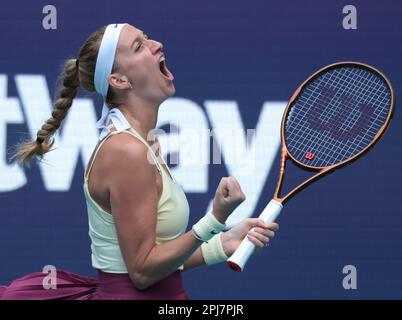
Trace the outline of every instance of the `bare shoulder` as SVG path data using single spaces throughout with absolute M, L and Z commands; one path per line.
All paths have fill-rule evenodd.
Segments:
M 127 149 L 128 150 L 134 148 L 138 151 L 141 151 L 142 149 L 147 150 L 146 146 L 139 140 L 131 135 L 132 134 L 125 133 L 121 132 L 123 133 L 116 134 L 111 136 L 105 141 L 104 146 L 108 149 L 112 150 L 116 152 Z
M 120 134 L 114 135 L 108 138 L 105 142 L 102 148 L 102 156 L 101 156 L 106 175 L 114 175 L 118 172 L 125 172 L 129 174 L 135 171 L 138 178 L 143 174 L 150 174 L 154 169 L 152 164 L 148 160 L 148 148 L 140 141 L 129 134 L 121 133 Z

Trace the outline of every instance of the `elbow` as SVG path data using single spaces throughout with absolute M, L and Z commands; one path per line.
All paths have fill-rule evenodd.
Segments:
M 129 275 L 132 282 L 135 288 L 141 291 L 146 289 L 150 287 L 152 284 L 152 283 L 149 278 L 142 273 L 140 272 L 132 271 Z

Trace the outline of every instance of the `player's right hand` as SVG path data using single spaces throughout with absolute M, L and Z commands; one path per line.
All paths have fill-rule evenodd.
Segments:
M 229 215 L 246 199 L 245 195 L 242 191 L 239 183 L 233 176 L 222 178 L 217 188 L 213 202 L 213 213 L 217 220 L 224 224 Z

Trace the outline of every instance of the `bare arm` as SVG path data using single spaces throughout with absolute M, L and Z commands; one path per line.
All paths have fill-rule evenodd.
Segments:
M 205 265 L 205 262 L 203 258 L 201 248 L 198 248 L 188 259 L 184 264 L 184 267 L 183 271 L 187 271 L 196 267 L 200 266 Z
M 191 231 L 175 239 L 156 246 L 156 231 L 158 196 L 154 165 L 148 162 L 147 155 L 148 149 L 140 142 L 127 135 L 118 135 L 110 138 L 105 144 L 104 149 L 107 148 L 105 155 L 106 174 L 104 176 L 110 196 L 110 206 L 112 210 L 121 251 L 129 274 L 135 286 L 139 289 L 145 289 L 178 269 L 181 265 L 185 264 L 187 270 L 204 263 L 200 248 L 202 241 L 196 239 Z M 223 224 L 227 218 L 240 203 L 244 201 L 245 197 L 235 177 L 226 177 L 221 179 L 215 194 L 213 205 L 213 216 Z
M 194 237 L 190 231 L 176 239 L 156 246 L 156 229 L 158 196 L 156 187 L 154 166 L 147 161 L 147 150 L 145 146 L 129 137 L 120 136 L 118 143 L 110 143 L 109 148 L 110 160 L 107 178 L 112 210 L 120 246 L 130 277 L 137 288 L 144 289 L 178 269 L 194 252 L 203 243 Z

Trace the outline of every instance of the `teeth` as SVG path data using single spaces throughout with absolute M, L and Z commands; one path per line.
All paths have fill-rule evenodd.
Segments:
M 164 61 L 166 59 L 164 58 L 166 57 L 162 56 L 159 61 L 160 62 Z

